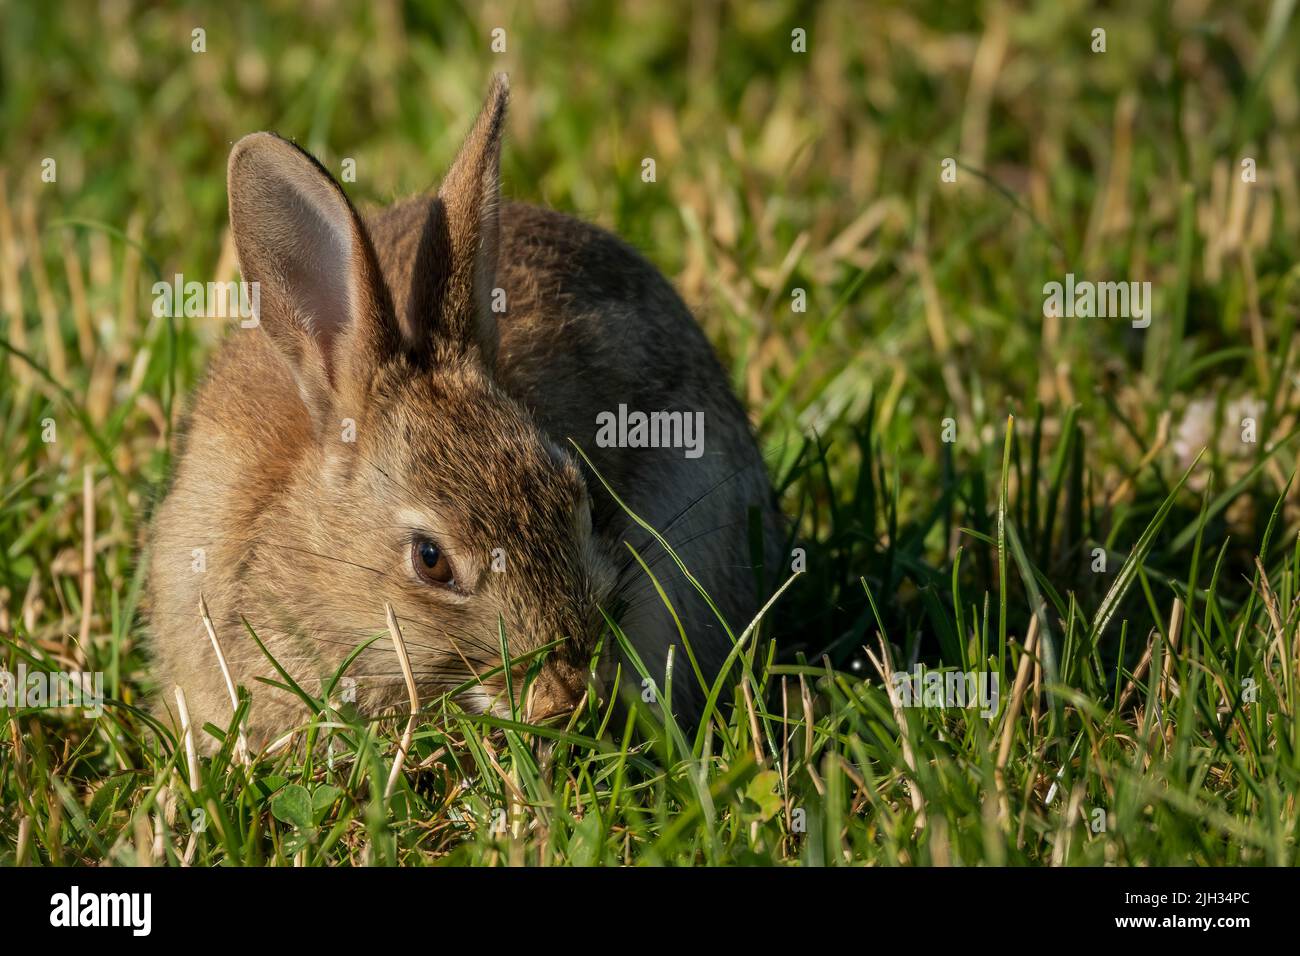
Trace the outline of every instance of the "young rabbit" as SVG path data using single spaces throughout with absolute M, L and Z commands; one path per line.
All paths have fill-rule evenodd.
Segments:
M 229 725 L 231 698 L 198 609 L 203 595 L 235 680 L 252 692 L 247 737 L 261 747 L 306 720 L 300 700 L 254 679 L 279 677 L 243 625 L 241 615 L 295 680 L 315 694 L 358 645 L 386 630 L 386 604 L 396 612 L 422 700 L 474 681 L 459 701 L 472 711 L 510 713 L 501 666 L 501 632 L 515 661 L 556 640 L 522 706 L 534 720 L 571 711 L 586 691 L 596 642 L 614 648 L 602 610 L 614 616 L 660 689 L 673 645 L 673 712 L 689 720 L 704 700 L 681 634 L 709 681 L 733 644 L 717 617 L 672 559 L 628 515 L 574 449 L 575 443 L 628 508 L 664 534 L 739 637 L 780 571 L 781 532 L 773 492 L 747 422 L 704 335 L 667 281 L 631 248 L 601 229 L 544 209 L 500 201 L 498 169 L 508 90 L 501 75 L 440 189 L 362 219 L 329 173 L 301 149 L 267 132 L 248 135 L 234 146 L 227 166 L 230 220 L 244 281 L 259 283 L 258 325 L 236 329 L 214 359 L 190 411 L 171 486 L 152 527 L 148 607 L 162 701 L 183 687 L 193 725 Z M 403 712 L 408 697 L 393 645 L 386 636 L 362 652 L 348 669 L 361 713 Z M 677 412 L 679 447 L 631 447 L 647 440 L 633 413 Z M 512 668 L 511 685 L 518 696 L 531 659 Z M 672 612 L 627 545 L 632 545 L 664 591 Z

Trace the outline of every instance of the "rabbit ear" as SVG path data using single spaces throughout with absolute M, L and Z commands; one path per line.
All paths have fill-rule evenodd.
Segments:
M 477 345 L 488 368 L 493 366 L 497 342 L 497 327 L 490 305 L 497 267 L 500 193 L 499 159 L 508 98 L 507 74 L 496 74 L 481 112 L 439 190 L 438 197 L 443 207 L 450 263 L 439 311 L 442 335 L 464 344 Z
M 362 223 L 339 185 L 309 154 L 271 133 L 255 133 L 241 139 L 229 155 L 228 192 L 231 227 L 244 279 L 257 284 L 258 321 L 292 366 L 304 399 L 318 425 L 338 406 L 351 406 L 369 373 L 390 349 L 400 347 L 375 257 Z

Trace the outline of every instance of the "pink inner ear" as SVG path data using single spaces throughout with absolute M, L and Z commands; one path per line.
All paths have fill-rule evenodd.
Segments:
M 339 389 L 365 384 L 368 365 L 390 346 L 394 331 L 372 305 L 381 304 L 383 294 L 367 235 L 344 193 L 324 168 L 295 146 L 271 134 L 259 133 L 243 138 L 232 152 L 228 170 L 231 226 L 245 280 L 260 284 L 261 327 L 287 361 L 314 416 L 324 413 L 339 397 Z
M 353 312 L 352 278 L 354 237 L 350 214 L 345 207 L 332 210 L 329 206 L 342 207 L 335 196 L 311 196 L 309 191 L 287 190 L 283 198 L 282 234 L 276 237 L 281 243 L 282 256 L 278 272 L 288 301 L 305 323 L 305 329 L 328 356 L 336 341 L 351 324 Z

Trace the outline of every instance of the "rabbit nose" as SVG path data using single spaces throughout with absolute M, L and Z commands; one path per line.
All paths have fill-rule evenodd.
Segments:
M 587 692 L 587 675 L 585 671 L 564 662 L 547 662 L 530 688 L 525 712 L 527 721 L 538 722 L 571 714 L 579 705 Z

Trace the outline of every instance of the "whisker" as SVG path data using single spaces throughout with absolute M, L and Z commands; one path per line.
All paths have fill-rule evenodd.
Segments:
M 737 519 L 693 535 L 673 546 L 673 551 L 679 553 L 687 545 L 700 538 L 717 533 L 744 522 L 748 519 Z M 670 552 L 665 550 L 647 562 L 644 570 L 652 571 L 665 560 L 672 556 Z M 637 581 L 638 577 L 634 575 L 624 580 L 614 592 L 616 596 L 623 594 L 628 586 Z M 641 560 L 645 560 L 644 555 Z
M 669 532 L 697 506 L 728 483 L 746 471 L 764 463 L 761 456 L 758 461 L 746 463 L 723 478 L 695 498 L 677 512 L 659 531 L 660 536 L 667 540 Z M 655 545 L 659 542 L 651 535 L 638 548 L 638 552 L 650 545 Z M 620 577 L 627 571 L 634 559 L 629 558 L 627 563 L 617 572 Z

